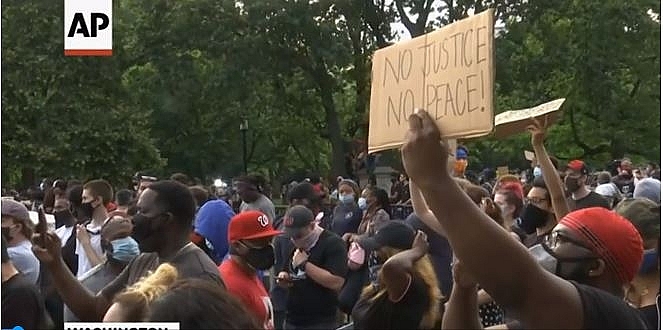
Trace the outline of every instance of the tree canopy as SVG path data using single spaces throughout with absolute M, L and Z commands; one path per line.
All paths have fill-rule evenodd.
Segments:
M 308 171 L 332 176 L 349 174 L 367 136 L 372 52 L 389 45 L 399 39 L 398 25 L 410 36 L 417 36 L 493 6 L 499 27 L 496 39 L 496 111 L 529 107 L 556 98 L 567 97 L 563 118 L 551 129 L 546 146 L 561 159 L 582 158 L 599 168 L 612 159 L 628 155 L 636 161 L 657 160 L 660 154 L 660 36 L 659 5 L 656 1 L 578 0 L 570 1 L 448 0 L 293 1 L 129 0 L 114 3 L 114 55 L 109 58 L 79 58 L 63 56 L 62 18 L 63 3 L 42 1 L 30 2 L 7 1 L 2 3 L 2 127 L 3 185 L 32 185 L 37 175 L 82 178 L 102 177 L 122 185 L 137 170 L 150 169 L 162 175 L 180 171 L 199 178 L 235 176 L 243 171 L 241 122 L 248 120 L 247 157 L 249 170 L 277 180 L 296 172 Z M 470 147 L 472 168 L 525 163 L 521 151 L 529 148 L 529 139 L 525 134 L 502 141 L 487 137 L 463 142 Z M 382 157 L 393 161 L 390 165 L 399 166 L 397 157 Z

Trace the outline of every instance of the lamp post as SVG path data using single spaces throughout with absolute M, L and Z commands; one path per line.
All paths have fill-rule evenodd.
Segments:
M 247 167 L 247 145 L 246 136 L 248 129 L 248 120 L 243 118 L 240 124 L 240 130 L 242 134 L 243 154 L 243 161 L 244 175 L 248 174 Z

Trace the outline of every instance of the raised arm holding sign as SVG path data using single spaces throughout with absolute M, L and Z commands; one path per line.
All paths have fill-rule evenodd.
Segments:
M 526 132 L 528 130 L 528 126 L 532 125 L 532 119 L 545 120 L 546 124 L 545 128 L 555 122 L 561 112 L 559 111 L 566 99 L 561 98 L 530 108 L 518 110 L 514 110 L 503 112 L 495 116 L 495 136 L 498 138 L 502 138 L 517 134 Z

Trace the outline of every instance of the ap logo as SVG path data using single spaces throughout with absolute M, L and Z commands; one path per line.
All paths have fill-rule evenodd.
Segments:
M 112 0 L 65 0 L 64 39 L 65 56 L 112 56 Z

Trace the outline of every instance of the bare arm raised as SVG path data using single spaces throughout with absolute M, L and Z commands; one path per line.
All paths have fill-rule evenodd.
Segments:
M 37 225 L 39 229 L 33 238 L 33 252 L 41 262 L 45 264 L 51 273 L 54 284 L 59 294 L 67 305 L 81 321 L 101 321 L 106 311 L 111 303 L 101 295 L 95 296 L 83 286 L 69 270 L 62 258 L 61 251 L 61 242 L 57 235 L 53 233 L 44 231 L 43 226 Z M 39 214 L 39 223 L 46 223 L 45 214 L 40 209 Z
M 423 196 L 421 192 L 415 183 L 410 179 L 409 187 L 413 209 L 416 216 L 427 226 L 437 233 L 443 236 L 446 236 L 439 222 L 435 217 L 435 216 L 426 203 Z
M 447 147 L 440 144 L 440 132 L 431 117 L 425 111 L 419 111 L 408 119 L 410 128 L 401 151 L 406 171 L 420 188 L 427 203 L 445 232 L 455 254 L 482 287 L 502 306 L 514 312 L 515 316 L 529 327 L 578 329 L 583 325 L 583 313 L 579 293 L 571 283 L 545 271 L 535 260 L 524 246 L 512 238 L 496 223 L 485 214 L 461 189 L 453 180 L 447 169 Z
M 547 116 L 543 124 L 535 118 L 532 118 L 533 125 L 528 126 L 528 130 L 531 134 L 531 141 L 537 160 L 541 167 L 543 178 L 550 195 L 555 217 L 558 220 L 564 217 L 570 211 L 564 193 L 563 184 L 556 169 L 553 164 L 545 148 L 544 143 L 547 128 Z

